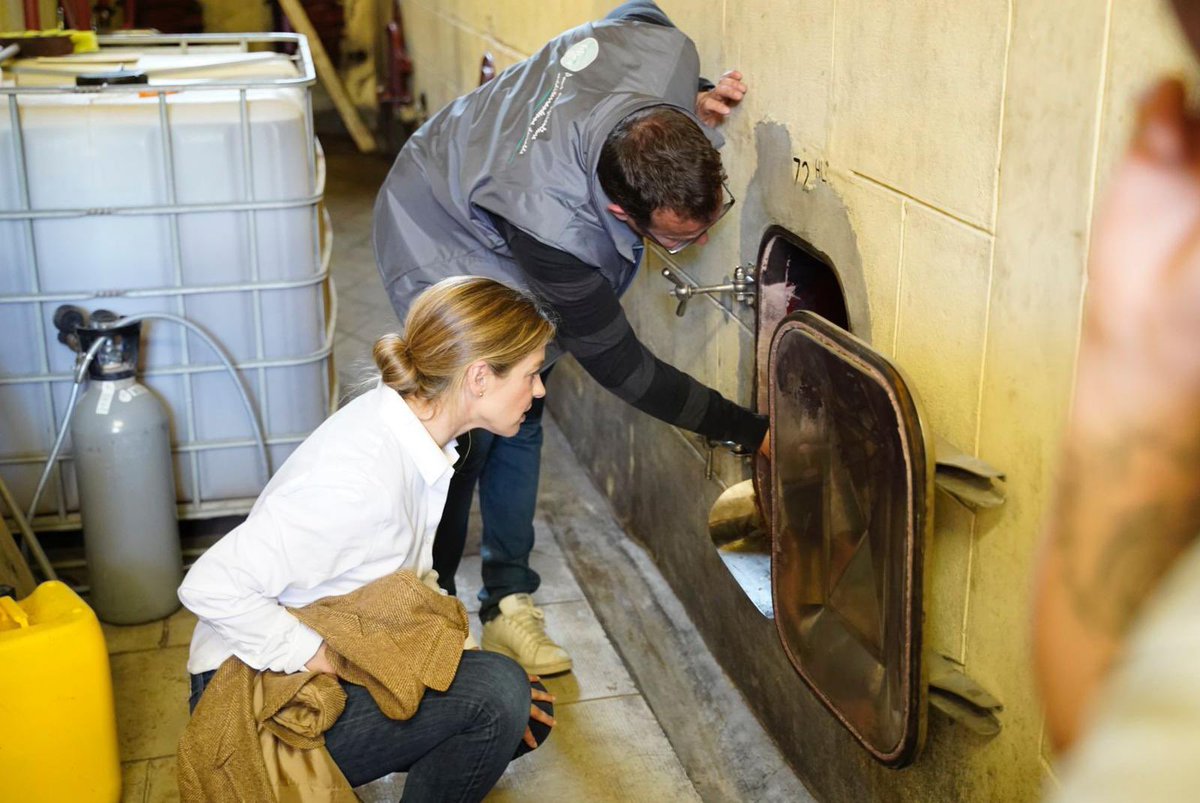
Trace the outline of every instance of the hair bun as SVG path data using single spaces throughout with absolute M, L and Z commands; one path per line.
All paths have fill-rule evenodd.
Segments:
M 373 348 L 373 357 L 384 383 L 398 389 L 403 388 L 408 389 L 415 386 L 416 374 L 411 348 L 403 337 L 394 333 L 384 335 L 377 340 Z

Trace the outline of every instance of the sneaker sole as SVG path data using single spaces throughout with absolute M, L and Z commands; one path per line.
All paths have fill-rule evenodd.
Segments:
M 527 665 L 521 662 L 517 655 L 505 648 L 483 641 L 481 645 L 482 649 L 504 655 L 517 662 L 528 673 L 541 676 L 547 676 L 565 673 L 571 671 L 573 667 L 573 662 L 570 658 L 560 661 L 537 665 Z

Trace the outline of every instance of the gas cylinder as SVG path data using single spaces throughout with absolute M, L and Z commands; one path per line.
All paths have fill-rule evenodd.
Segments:
M 79 401 L 70 422 L 91 591 L 89 602 L 101 620 L 115 624 L 134 624 L 164 618 L 180 606 L 176 592 L 183 576 L 168 416 L 158 398 L 135 378 L 141 322 L 123 325 L 116 314 L 98 309 L 91 317 L 91 326 L 77 328 L 80 346 L 85 352 L 98 337 L 107 337 L 89 368 L 90 385 Z

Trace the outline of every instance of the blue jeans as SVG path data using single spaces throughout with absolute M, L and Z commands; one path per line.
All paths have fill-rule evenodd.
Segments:
M 513 661 L 498 654 L 473 650 L 465 651 L 452 684 L 446 692 L 426 691 L 415 715 L 406 721 L 386 718 L 364 687 L 342 683 L 348 699 L 342 715 L 326 733 L 326 749 L 352 786 L 358 786 L 396 772 L 406 772 L 403 801 L 479 801 L 493 787 L 512 759 L 529 751 L 520 738 L 529 724 L 540 745 L 549 729 L 530 720 L 530 684 L 524 671 Z M 193 709 L 215 671 L 191 676 L 192 686 L 190 705 Z M 552 714 L 550 703 L 538 702 L 538 706 Z
M 543 439 L 542 420 L 545 399 L 535 399 L 516 435 L 504 438 L 478 428 L 470 432 L 470 449 L 465 451 L 451 481 L 444 513 L 436 534 L 433 552 L 434 566 L 439 575 L 439 582 L 449 594 L 456 594 L 455 576 L 465 544 L 473 492 L 478 481 L 483 530 L 482 539 L 482 588 L 479 594 L 481 620 L 486 623 L 499 614 L 499 600 L 508 594 L 536 592 L 541 579 L 528 563 L 534 543 L 533 521 L 536 505 L 540 469 L 540 453 Z M 543 382 L 547 379 L 551 369 L 542 372 Z

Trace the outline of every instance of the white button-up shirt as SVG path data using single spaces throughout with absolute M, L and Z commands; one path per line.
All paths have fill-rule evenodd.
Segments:
M 452 444 L 441 449 L 399 394 L 380 383 L 331 416 L 300 445 L 269 482 L 245 521 L 208 550 L 192 567 L 179 590 L 180 599 L 199 619 L 191 644 L 188 671 L 194 674 L 214 669 L 233 654 L 253 668 L 287 672 L 301 671 L 323 639 L 283 608 L 300 607 L 329 596 L 343 595 L 399 569 L 411 569 L 424 578 L 431 572 L 433 539 L 443 510 L 457 452 Z

